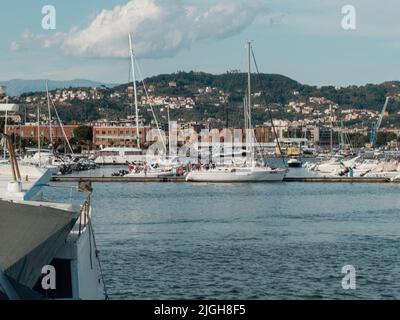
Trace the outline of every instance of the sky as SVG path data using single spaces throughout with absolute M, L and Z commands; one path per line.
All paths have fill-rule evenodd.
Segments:
M 345 86 L 399 80 L 400 60 L 400 0 L 268 0 L 76 0 L 3 0 L 0 12 L 0 80 L 18 79 L 45 79 L 58 80 L 87 79 L 112 83 L 124 83 L 129 80 L 128 33 L 132 32 L 135 51 L 144 77 L 165 73 L 194 70 L 217 74 L 232 70 L 246 70 L 245 41 L 252 41 L 258 64 L 262 72 L 282 74 L 305 84 Z M 46 30 L 41 26 L 44 15 L 41 10 L 46 4 L 55 7 L 56 30 Z M 343 29 L 343 20 L 349 23 L 349 11 L 341 12 L 346 5 L 351 5 L 355 10 L 355 30 Z

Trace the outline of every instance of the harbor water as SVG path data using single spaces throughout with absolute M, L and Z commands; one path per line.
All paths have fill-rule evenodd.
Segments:
M 385 184 L 318 184 L 310 183 L 236 184 L 144 183 L 111 183 L 107 184 L 94 184 L 93 209 L 93 222 L 108 292 L 111 299 L 400 299 L 400 225 L 399 212 L 400 206 L 399 185 Z M 344 290 L 342 286 L 342 267 L 352 265 L 356 270 L 356 290 Z M 52 189 L 50 197 L 61 201 L 82 201 L 61 189 Z

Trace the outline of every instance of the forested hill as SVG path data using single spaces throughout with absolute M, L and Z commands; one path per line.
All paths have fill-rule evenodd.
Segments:
M 316 120 L 317 115 L 322 120 L 329 104 L 337 104 L 339 109 L 365 109 L 378 111 L 382 109 L 386 96 L 400 96 L 400 82 L 396 81 L 360 86 L 353 86 L 338 88 L 331 86 L 318 87 L 302 84 L 283 75 L 271 74 L 252 74 L 253 107 L 254 105 L 253 117 L 257 123 L 269 122 L 269 117 L 265 107 L 267 103 L 274 111 L 274 117 L 278 119 L 299 120 L 306 118 Z M 243 102 L 247 89 L 247 74 L 236 71 L 232 71 L 217 75 L 200 72 L 178 72 L 171 74 L 164 74 L 147 78 L 145 83 L 154 104 L 158 106 L 157 111 L 161 119 L 166 117 L 165 105 L 176 106 L 171 108 L 172 116 L 181 121 L 201 121 L 212 119 L 220 123 L 229 121 L 231 125 L 239 125 L 243 118 Z M 51 94 L 65 123 L 78 122 L 86 122 L 106 118 L 112 120 L 123 119 L 130 113 L 132 101 L 127 88 L 133 84 L 124 84 L 112 88 L 103 86 L 97 87 L 87 87 L 53 90 Z M 28 113 L 34 114 L 38 104 L 45 110 L 47 109 L 46 94 L 42 92 L 25 93 L 19 97 L 15 97 L 15 102 L 27 107 Z M 388 108 L 391 124 L 400 124 L 398 113 L 400 109 L 400 99 L 391 99 Z M 146 100 L 144 90 L 140 82 L 138 88 L 141 115 L 145 117 L 147 123 L 152 120 L 152 115 L 145 106 Z M 302 105 L 319 112 L 319 116 L 313 112 L 307 114 L 289 107 L 290 102 L 294 105 Z M 348 120 L 353 124 L 357 122 L 369 121 L 365 115 L 356 119 Z M 264 99 L 260 92 L 265 92 L 266 102 Z M 310 101 L 323 100 L 321 104 Z M 310 99 L 311 97 L 323 98 L 325 99 Z
M 294 80 L 282 75 L 272 74 L 265 74 L 257 75 L 253 74 L 252 79 L 253 91 L 263 91 L 267 94 L 267 103 L 275 103 L 286 104 L 293 100 L 295 90 L 299 93 L 297 99 L 302 99 L 306 100 L 310 97 L 324 97 L 336 103 L 342 107 L 348 107 L 362 109 L 380 110 L 387 95 L 400 95 L 400 81 L 392 81 L 379 84 L 369 84 L 362 86 L 351 86 L 345 87 L 325 86 L 319 87 L 302 84 Z M 202 88 L 206 86 L 215 87 L 229 93 L 231 97 L 231 101 L 242 101 L 247 84 L 247 74 L 234 71 L 219 75 L 215 75 L 201 72 L 179 72 L 171 74 L 164 74 L 148 78 L 145 81 L 147 85 L 154 84 L 157 89 L 156 93 L 172 95 L 186 95 L 190 96 L 196 88 Z M 116 91 L 126 90 L 127 85 L 123 85 L 115 88 Z M 390 108 L 397 108 L 397 103 L 392 101 Z M 176 87 L 169 87 L 169 82 L 176 82 Z

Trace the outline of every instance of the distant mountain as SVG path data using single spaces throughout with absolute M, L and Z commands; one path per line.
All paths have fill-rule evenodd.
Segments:
M 24 93 L 35 92 L 41 92 L 45 91 L 45 80 L 30 80 L 15 79 L 11 80 L 5 81 L 0 81 L 0 86 L 6 86 L 6 91 L 8 96 L 19 96 Z M 57 81 L 49 80 L 49 90 L 52 90 L 65 88 L 90 87 L 97 87 L 103 85 L 109 87 L 114 87 L 117 85 L 115 84 L 98 82 L 89 80 L 81 79 L 76 79 L 68 81 Z

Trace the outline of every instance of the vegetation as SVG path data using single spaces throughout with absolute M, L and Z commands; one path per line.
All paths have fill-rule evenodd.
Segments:
M 93 136 L 93 128 L 85 125 L 81 125 L 74 129 L 74 137 L 78 144 L 88 146 L 92 144 Z
M 242 107 L 247 88 L 247 74 L 236 71 L 232 71 L 217 75 L 193 71 L 159 75 L 149 78 L 144 81 L 148 88 L 153 87 L 153 94 L 174 97 L 180 96 L 189 97 L 196 100 L 196 107 L 192 109 L 171 110 L 171 116 L 182 121 L 204 121 L 209 120 L 216 125 L 229 123 L 233 126 L 242 123 L 243 115 Z M 378 111 L 382 109 L 386 96 L 400 94 L 400 82 L 388 82 L 377 85 L 371 84 L 363 86 L 351 86 L 343 88 L 328 86 L 319 87 L 301 84 L 285 76 L 273 74 L 252 75 L 253 92 L 263 92 L 265 96 L 258 96 L 253 99 L 254 104 L 260 106 L 253 111 L 254 123 L 259 124 L 270 120 L 265 110 L 268 104 L 277 106 L 273 117 L 291 119 L 297 115 L 286 113 L 286 105 L 291 101 L 308 102 L 310 97 L 324 97 L 344 108 L 367 109 Z M 82 101 L 77 99 L 61 103 L 57 106 L 60 116 L 64 123 L 81 122 L 87 122 L 104 118 L 115 120 L 126 118 L 129 112 L 132 98 L 127 96 L 127 87 L 132 84 L 124 84 L 111 89 L 103 90 L 106 94 L 119 93 L 119 98 L 111 98 L 107 95 L 99 100 Z M 399 102 L 392 99 L 389 104 L 388 109 L 389 114 L 393 115 L 389 122 L 393 125 L 400 125 L 400 117 L 396 116 L 400 108 Z M 149 124 L 152 118 L 151 113 L 141 106 L 140 112 Z M 202 95 L 198 92 L 207 87 L 216 88 L 211 94 Z M 219 103 L 220 90 L 227 94 L 227 100 Z M 34 106 L 30 105 L 28 112 L 35 113 Z M 155 108 L 162 122 L 163 121 L 161 112 Z M 143 89 L 140 84 L 137 89 L 143 94 Z M 21 97 L 25 98 L 31 94 L 26 94 Z

